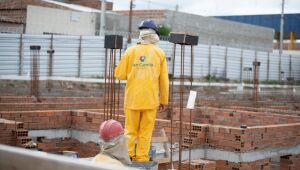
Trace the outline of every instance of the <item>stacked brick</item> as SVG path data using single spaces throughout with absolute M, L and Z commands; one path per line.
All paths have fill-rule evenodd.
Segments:
M 184 137 L 182 147 L 185 149 L 187 149 L 191 147 L 195 147 L 196 146 L 205 144 L 206 140 L 206 133 L 208 125 L 194 125 L 196 124 L 192 125 L 191 131 L 188 132 L 189 135 L 188 135 Z
M 0 139 L 0 143 L 3 144 L 9 145 L 22 147 L 30 149 L 36 147 L 33 145 L 28 145 L 28 141 L 29 142 L 33 140 L 29 137 L 28 136 L 28 130 L 24 129 L 24 124 L 21 122 L 11 121 L 13 120 L 0 119 L 0 132 L 1 130 Z
M 191 160 L 191 162 L 187 161 L 183 161 L 182 164 L 182 168 L 180 169 L 185 170 L 216 170 L 216 162 L 214 161 L 204 160 L 200 159 L 198 160 Z
M 280 170 L 298 170 L 300 167 L 300 154 L 296 155 L 291 155 L 281 156 L 280 159 Z
M 78 153 L 79 157 L 83 158 L 88 157 L 92 157 L 99 153 L 100 149 L 100 148 L 96 143 L 92 142 L 82 143 L 79 141 L 73 138 L 67 138 L 61 139 L 63 138 L 51 139 L 47 139 L 43 138 L 38 144 L 37 146 L 38 150 L 54 153 L 60 153 L 64 151 L 74 151 Z
M 1 130 L 0 137 L 0 143 L 2 144 L 11 145 L 15 145 L 16 143 L 16 138 L 13 133 L 13 130 L 15 130 L 17 125 L 17 127 L 23 125 L 19 122 L 17 122 L 9 120 L 4 119 L 0 119 L 0 132 Z
M 14 131 L 13 132 L 14 136 L 16 136 L 16 146 L 22 147 L 30 149 L 34 149 L 36 146 L 29 143 L 33 140 L 29 137 L 28 136 L 28 130 L 22 128 L 18 128 Z
M 264 160 L 260 160 L 252 162 L 242 162 L 238 163 L 230 162 L 222 160 L 220 160 L 216 161 L 216 170 L 271 170 L 271 168 L 270 159 L 262 159 Z

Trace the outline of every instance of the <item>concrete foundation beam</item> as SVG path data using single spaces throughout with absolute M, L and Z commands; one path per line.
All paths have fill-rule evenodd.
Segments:
M 293 155 L 300 154 L 300 144 L 292 146 L 260 150 L 245 152 L 244 153 L 222 150 L 206 148 L 199 148 L 191 150 L 191 159 L 199 159 L 220 160 L 224 160 L 237 163 L 240 162 L 251 162 L 264 159 L 282 156 L 287 155 Z M 54 138 L 68 137 L 72 137 L 84 143 L 90 141 L 97 143 L 99 139 L 98 133 L 89 131 L 78 130 L 74 129 L 50 129 L 46 130 L 29 130 L 29 137 L 33 137 L 44 136 L 49 139 Z M 182 160 L 189 160 L 189 151 L 185 150 L 182 154 Z M 178 150 L 173 153 L 173 161 L 177 161 L 179 157 L 178 154 Z M 157 157 L 163 157 L 165 153 L 158 152 Z

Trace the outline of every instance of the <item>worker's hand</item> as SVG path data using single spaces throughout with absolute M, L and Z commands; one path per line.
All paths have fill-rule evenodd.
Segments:
M 166 105 L 160 104 L 158 110 L 159 113 L 166 111 L 167 107 Z

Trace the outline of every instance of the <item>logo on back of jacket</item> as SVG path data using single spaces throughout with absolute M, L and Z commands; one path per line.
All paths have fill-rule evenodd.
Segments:
M 147 57 L 143 55 L 141 56 L 139 56 L 137 61 L 139 61 L 135 63 L 134 62 L 133 67 L 137 67 L 135 68 L 141 69 L 149 67 L 153 67 L 155 65 L 152 63 L 147 63 L 146 61 Z

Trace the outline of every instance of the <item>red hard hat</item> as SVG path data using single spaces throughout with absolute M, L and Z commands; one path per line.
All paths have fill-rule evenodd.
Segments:
M 120 122 L 112 119 L 110 120 L 105 121 L 100 125 L 99 130 L 99 134 L 100 138 L 104 140 L 105 141 L 109 141 L 119 136 L 124 133 L 124 130 Z

